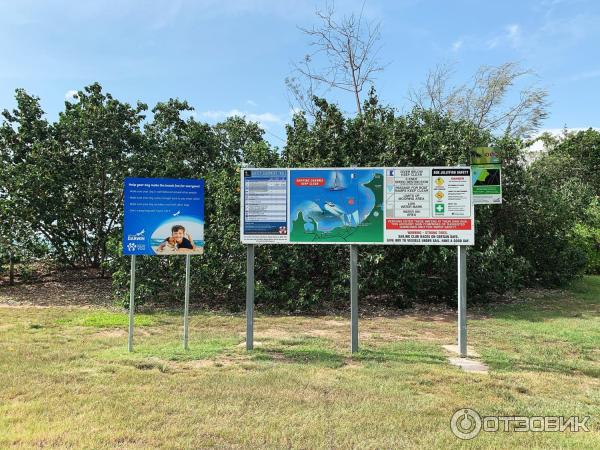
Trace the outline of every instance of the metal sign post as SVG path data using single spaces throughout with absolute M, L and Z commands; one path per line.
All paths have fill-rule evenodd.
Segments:
M 131 269 L 128 347 L 129 352 L 133 352 L 133 341 L 135 302 L 135 277 L 136 255 L 146 255 L 177 256 L 186 256 L 185 299 L 183 325 L 183 346 L 186 351 L 189 347 L 189 303 L 191 255 L 204 254 L 204 179 L 151 178 L 125 177 L 123 189 L 123 238 L 122 243 L 123 255 L 131 256 Z M 143 198 L 144 203 L 138 202 Z
M 247 284 L 246 289 L 247 349 L 253 349 L 254 268 L 254 245 L 349 245 L 350 259 L 351 341 L 351 353 L 359 352 L 358 317 L 358 245 L 431 245 L 448 246 L 463 245 L 458 249 L 459 267 L 458 275 L 459 287 L 459 341 L 461 353 L 466 354 L 466 247 L 475 244 L 472 169 L 465 166 L 380 167 L 352 167 L 281 168 L 260 168 L 244 167 L 240 172 L 240 241 L 247 246 Z M 343 237 L 348 228 L 359 232 Z
M 466 258 L 467 246 L 457 246 L 458 256 L 458 349 L 461 357 L 467 357 L 467 332 L 466 313 L 467 291 L 467 271 Z
M 186 268 L 185 289 L 184 312 L 184 318 L 183 341 L 183 346 L 185 350 L 189 349 L 188 341 L 189 339 L 189 316 L 188 318 L 189 310 L 189 302 L 190 280 L 190 273 L 191 259 L 191 255 L 187 254 L 186 257 Z
M 350 245 L 350 283 L 351 305 L 351 352 L 354 353 L 358 351 L 358 276 L 357 269 L 358 249 L 356 245 Z
M 254 272 L 255 245 L 251 244 L 247 246 L 247 266 L 246 289 L 246 350 L 253 350 L 253 324 L 254 302 L 254 286 L 255 288 Z
M 133 351 L 133 342 L 134 320 L 135 298 L 135 281 L 136 259 L 136 255 L 132 255 L 131 258 L 130 281 L 130 290 L 129 313 L 129 319 L 128 342 L 128 351 L 131 352 Z

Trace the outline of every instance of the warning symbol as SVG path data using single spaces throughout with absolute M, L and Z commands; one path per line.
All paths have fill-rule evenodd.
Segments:
M 437 193 L 436 191 L 435 197 L 436 197 L 438 201 L 442 201 L 443 197 L 444 197 L 444 193 L 440 191 L 438 191 Z
M 444 184 L 444 180 L 440 177 L 438 177 L 435 181 L 435 182 L 438 186 L 442 186 Z

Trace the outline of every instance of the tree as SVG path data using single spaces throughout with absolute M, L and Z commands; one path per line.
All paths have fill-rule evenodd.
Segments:
M 144 117 L 141 113 L 147 108 L 142 104 L 132 107 L 115 99 L 109 94 L 104 94 L 100 85 L 95 83 L 78 93 L 76 103 L 66 102 L 57 122 L 51 125 L 45 120 L 38 99 L 21 90 L 16 93 L 17 107 L 13 112 L 4 111 L 4 120 L 0 135 L 0 150 L 5 171 L 0 179 L 1 187 L 10 210 L 18 214 L 18 221 L 27 223 L 33 232 L 44 237 L 61 262 L 75 266 L 100 267 L 107 256 L 107 243 L 110 235 L 116 232 L 121 221 L 123 178 L 131 173 L 129 160 L 139 151 L 142 140 L 139 126 Z
M 571 232 L 573 240 L 587 255 L 587 272 L 592 273 L 600 273 L 600 179 L 597 175 L 600 171 L 600 132 L 591 128 L 575 132 L 569 132 L 566 128 L 561 136 L 554 136 L 547 134 L 540 136 L 548 151 L 540 155 L 532 164 L 532 170 L 541 171 L 549 180 L 546 186 L 552 186 L 551 192 L 568 189 L 569 185 L 574 186 L 580 200 L 576 202 L 573 198 L 569 198 L 568 206 L 573 208 L 569 211 L 570 219 L 578 221 Z
M 60 209 L 61 203 L 58 198 L 59 187 L 51 180 L 58 169 L 59 158 L 51 144 L 52 126 L 43 118 L 44 114 L 37 97 L 30 95 L 21 88 L 15 91 L 16 108 L 11 111 L 5 110 L 1 113 L 4 119 L 0 129 L 0 162 L 2 166 L 0 173 L 0 240 L 11 261 L 19 251 L 36 232 L 45 237 L 47 241 L 56 244 L 56 251 L 61 259 L 65 259 L 65 247 L 62 241 L 62 236 L 54 228 L 55 218 L 52 212 Z
M 358 16 L 354 14 L 342 17 L 339 21 L 336 19 L 333 5 L 327 5 L 325 10 L 317 10 L 316 15 L 321 25 L 299 29 L 310 38 L 310 46 L 314 51 L 308 54 L 299 62 L 294 65 L 294 74 L 286 79 L 286 85 L 299 106 L 313 116 L 316 111 L 313 100 L 322 87 L 328 89 L 335 88 L 352 93 L 356 106 L 356 114 L 361 115 L 361 95 L 367 83 L 372 83 L 375 74 L 384 69 L 377 59 L 377 49 L 376 45 L 380 38 L 380 23 L 364 23 L 362 9 Z M 313 67 L 315 62 L 321 55 L 325 60 L 324 67 L 320 68 Z
M 519 64 L 514 62 L 508 62 L 497 66 L 481 66 L 467 83 L 456 86 L 451 85 L 451 80 L 454 74 L 453 65 L 440 65 L 430 71 L 424 84 L 418 89 L 409 92 L 409 99 L 415 105 L 424 109 L 430 109 L 449 116 L 456 120 L 468 120 L 482 130 L 497 131 L 512 137 L 528 137 L 539 128 L 548 114 L 547 90 L 534 84 L 529 85 L 517 91 L 517 85 L 524 77 L 535 75 L 532 70 L 521 68 Z
M 567 160 L 567 164 L 564 164 L 561 168 L 563 176 L 568 175 L 581 179 L 582 181 L 591 185 L 595 196 L 600 197 L 600 162 L 600 130 L 590 128 L 589 129 L 576 132 L 566 132 L 561 138 L 557 139 L 553 145 L 549 146 L 549 155 L 561 156 Z

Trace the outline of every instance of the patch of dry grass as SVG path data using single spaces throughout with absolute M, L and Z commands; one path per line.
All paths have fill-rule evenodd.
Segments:
M 469 342 L 491 368 L 489 375 L 465 373 L 448 364 L 442 345 L 455 342 L 456 325 L 451 314 L 433 318 L 418 313 L 360 319 L 361 353 L 350 356 L 348 317 L 291 317 L 258 315 L 255 326 L 256 349 L 248 354 L 244 349 L 245 319 L 240 315 L 193 313 L 190 323 L 190 351 L 181 349 L 181 316 L 165 313 L 151 315 L 136 328 L 134 354 L 126 352 L 126 329 L 112 313 L 100 308 L 52 307 L 41 308 L 0 306 L 0 447 L 145 448 L 416 448 L 600 448 L 600 324 L 600 278 L 589 277 L 571 290 L 524 296 L 519 302 L 488 309 L 469 321 Z M 474 441 L 460 441 L 450 432 L 449 421 L 455 410 L 469 406 L 484 415 L 592 415 L 591 433 L 481 433 Z

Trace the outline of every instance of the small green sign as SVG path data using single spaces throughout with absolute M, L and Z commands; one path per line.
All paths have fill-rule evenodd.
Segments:
M 501 163 L 497 149 L 494 147 L 477 147 L 472 150 L 471 159 L 473 198 L 473 204 L 498 204 L 502 203 L 501 170 Z
M 471 160 L 471 165 L 501 164 L 501 161 L 497 149 L 494 147 L 477 147 L 473 149 Z
M 445 205 L 443 204 L 436 204 L 435 207 L 435 213 L 438 214 L 444 214 L 445 210 Z

